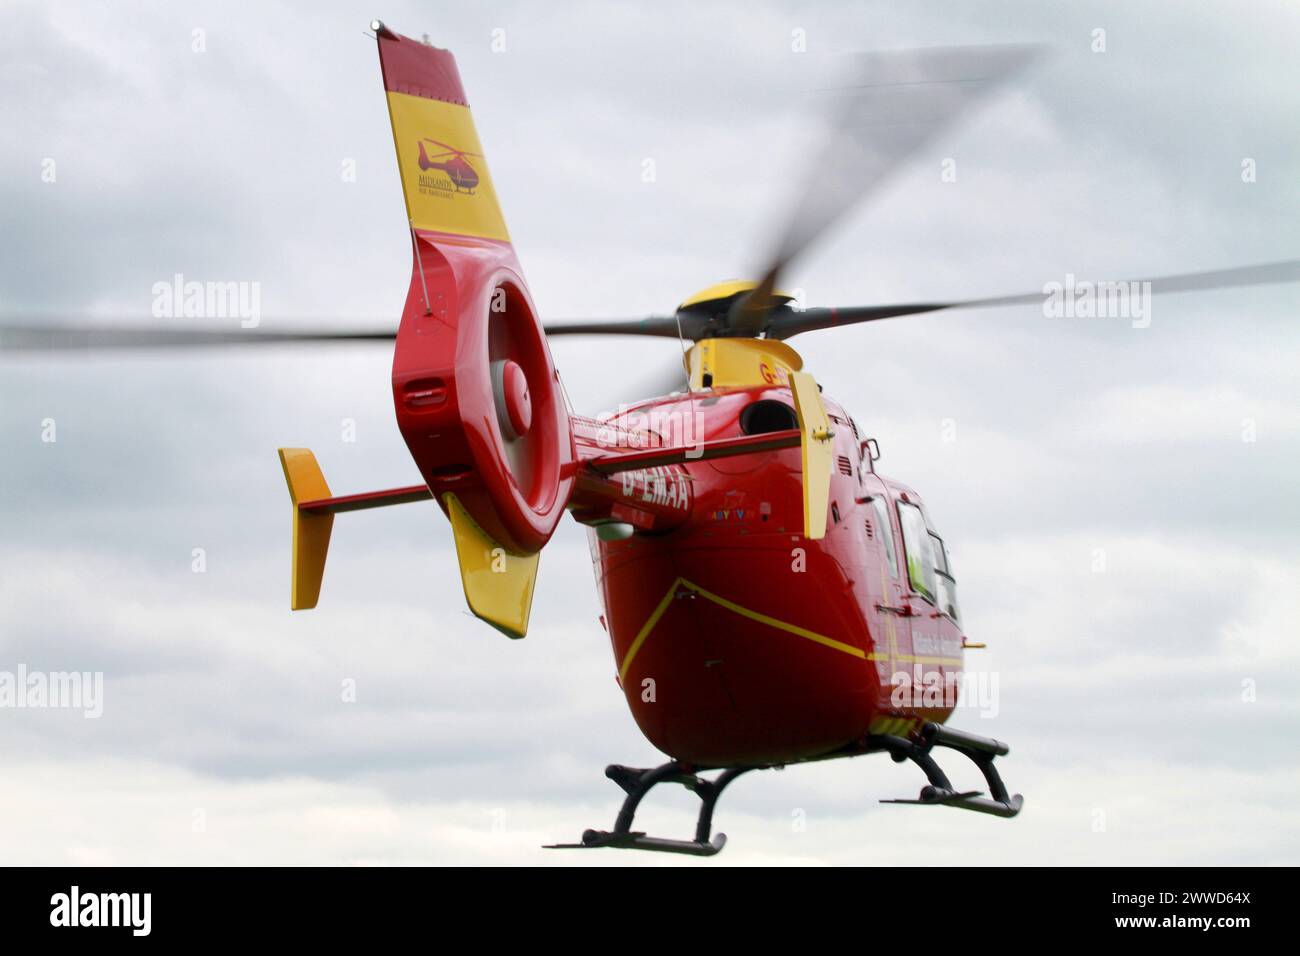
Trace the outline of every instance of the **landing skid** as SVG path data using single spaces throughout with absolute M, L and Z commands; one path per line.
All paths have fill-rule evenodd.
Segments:
M 552 849 L 585 849 L 609 847 L 705 856 L 715 856 L 726 845 L 726 834 L 711 835 L 713 812 L 720 794 L 737 777 L 752 770 L 767 769 L 777 765 L 769 764 L 727 768 L 711 781 L 699 775 L 702 769 L 677 761 L 671 761 L 655 768 L 641 769 L 610 764 L 605 775 L 619 785 L 627 794 L 611 831 L 587 829 L 578 843 L 548 845 Z M 994 757 L 1007 755 L 1009 747 L 999 741 L 926 723 L 916 740 L 886 735 L 869 735 L 849 746 L 816 759 L 829 759 L 886 751 L 896 763 L 910 760 L 922 769 L 929 781 L 916 800 L 885 800 L 881 803 L 950 806 L 1009 818 L 1018 815 L 1024 802 L 1020 795 L 1009 795 L 993 763 Z M 701 800 L 694 840 L 681 840 L 652 837 L 631 827 L 641 800 L 652 788 L 661 783 L 677 783 L 694 792 Z M 980 791 L 957 791 L 930 754 L 936 746 L 956 751 L 971 759 L 983 773 L 989 789 L 988 798 Z
M 619 784 L 627 794 L 612 831 L 585 830 L 580 843 L 551 845 L 545 848 L 583 848 L 616 847 L 702 856 L 712 856 L 721 851 L 726 844 L 726 834 L 720 833 L 710 838 L 713 811 L 719 796 L 730 783 L 742 774 L 762 767 L 739 767 L 725 770 L 713 780 L 708 780 L 689 770 L 685 764 L 673 761 L 651 769 L 639 769 L 616 765 L 607 766 L 605 773 L 607 777 Z M 694 840 L 675 840 L 647 836 L 643 831 L 631 831 L 632 821 L 642 798 L 658 783 L 679 783 L 695 793 L 701 800 Z
M 1009 751 L 1009 746 L 999 741 L 948 728 L 928 722 L 923 727 L 918 741 L 886 736 L 875 738 L 897 763 L 910 760 L 921 768 L 929 781 L 916 800 L 898 799 L 880 801 L 884 803 L 950 806 L 1010 818 L 1018 815 L 1023 805 L 1023 796 L 1009 794 L 993 762 L 996 756 L 1005 756 Z M 980 791 L 957 792 L 930 753 L 936 747 L 951 749 L 969 758 L 981 770 L 989 789 L 989 798 Z

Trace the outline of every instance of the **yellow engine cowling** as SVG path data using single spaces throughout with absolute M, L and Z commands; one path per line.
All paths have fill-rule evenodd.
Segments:
M 700 390 L 711 387 L 768 385 L 778 387 L 788 387 L 790 374 L 801 370 L 803 366 L 802 358 L 789 346 L 779 340 L 746 338 L 701 339 L 688 352 L 685 360 L 692 390 Z

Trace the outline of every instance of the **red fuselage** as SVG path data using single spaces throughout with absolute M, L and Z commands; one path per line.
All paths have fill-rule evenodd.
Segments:
M 831 516 L 823 540 L 803 538 L 799 448 L 677 465 L 625 482 L 629 506 L 666 496 L 685 513 L 672 530 L 604 541 L 591 531 L 596 578 L 621 686 L 642 733 L 669 756 L 701 766 L 791 762 L 819 757 L 872 733 L 907 734 L 925 720 L 944 722 L 955 700 L 920 694 L 923 685 L 954 687 L 962 666 L 962 642 L 951 581 L 923 583 L 915 560 L 913 585 L 900 521 L 912 518 L 912 552 L 920 554 L 915 521 L 925 514 L 916 492 L 874 474 L 870 458 L 861 455 L 856 426 L 838 404 L 823 400 L 835 426 L 836 468 L 831 478 Z M 695 440 L 710 441 L 742 435 L 741 412 L 759 399 L 792 404 L 788 388 L 726 388 L 645 403 L 614 419 L 640 432 L 659 423 L 686 423 Z M 907 675 L 915 694 L 896 692 L 899 672 Z M 577 431 L 579 455 L 590 450 L 590 438 Z M 680 435 L 663 436 L 665 442 L 680 444 Z
M 753 366 L 772 384 L 710 387 L 643 403 L 604 423 L 570 417 L 562 406 L 557 380 L 509 244 L 424 233 L 394 355 L 393 384 L 398 423 L 431 494 L 446 509 L 445 494 L 454 492 L 488 540 L 515 556 L 540 552 L 564 509 L 592 528 L 595 571 L 620 683 L 639 727 L 653 744 L 673 758 L 702 766 L 756 765 L 814 759 L 873 735 L 909 736 L 926 721 L 944 722 L 952 712 L 963 645 L 950 579 L 936 577 L 947 561 L 914 491 L 878 476 L 861 452 L 859 431 L 841 406 L 822 398 L 834 437 L 825 537 L 805 538 L 802 450 L 789 444 L 700 461 L 671 454 L 671 464 L 647 466 L 646 446 L 684 447 L 800 436 L 792 395 L 772 357 L 800 361 L 759 339 L 740 350 L 765 349 Z M 520 364 L 529 385 L 532 426 L 521 441 L 502 434 L 490 367 L 502 356 Z M 494 313 L 492 303 L 503 288 L 505 309 Z M 904 535 L 903 517 L 912 517 L 910 546 Z

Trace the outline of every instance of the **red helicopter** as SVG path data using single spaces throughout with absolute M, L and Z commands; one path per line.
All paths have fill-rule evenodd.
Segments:
M 787 340 L 799 333 L 946 309 L 1043 302 L 1042 292 L 996 298 L 843 308 L 798 308 L 777 283 L 790 264 L 894 167 L 1027 63 L 1033 51 L 1007 47 L 904 51 L 857 60 L 854 84 L 841 92 L 832 131 L 776 250 L 754 281 L 727 281 L 689 297 L 669 316 L 542 325 L 515 256 L 452 54 L 373 23 L 413 242 L 413 272 L 398 330 L 390 332 L 171 332 L 134 329 L 3 328 L 0 343 L 13 349 L 396 338 L 391 384 L 397 423 L 422 478 L 419 485 L 341 496 L 332 493 L 311 450 L 279 450 L 293 505 L 292 609 L 316 607 L 335 514 L 433 499 L 450 521 L 465 595 L 471 612 L 512 639 L 526 636 L 541 553 L 565 512 L 589 528 L 595 576 L 617 680 L 641 732 L 670 759 L 653 769 L 610 765 L 605 773 L 627 794 L 612 829 L 585 831 L 574 848 L 609 847 L 713 855 L 726 843 L 711 823 L 718 796 L 742 773 L 797 763 L 877 753 L 918 766 L 927 780 L 916 798 L 886 802 L 951 807 L 1014 818 L 1024 802 L 1006 789 L 994 764 L 1008 745 L 947 726 L 968 648 L 947 548 L 916 490 L 877 472 L 878 448 L 846 409 L 825 395 Z M 571 413 L 548 344 L 548 335 L 648 335 L 678 339 L 687 349 L 677 389 L 596 420 Z M 681 784 L 701 798 L 695 833 L 688 839 L 658 839 L 633 828 L 639 802 L 660 783 Z M 1300 262 L 1286 262 L 1147 280 L 1154 294 L 1300 279 Z M 987 792 L 958 790 L 934 758 L 945 750 L 971 759 L 986 780 Z M 420 188 L 420 174 L 437 165 L 457 187 L 453 202 Z M 430 157 L 423 144 L 466 146 Z
M 401 143 L 433 134 L 480 151 L 453 54 L 396 34 L 374 22 L 412 229 L 415 269 L 396 339 L 392 380 L 397 422 L 425 483 L 414 488 L 333 498 L 309 450 L 280 451 L 295 507 L 294 608 L 315 606 L 334 513 L 432 496 L 451 521 L 467 601 L 473 613 L 514 639 L 525 635 L 541 551 L 565 511 L 590 528 L 595 574 L 619 685 L 644 736 L 671 759 L 656 768 L 607 767 L 606 774 L 627 793 L 612 830 L 587 830 L 573 847 L 617 847 L 710 855 L 723 848 L 724 834 L 711 835 L 714 803 L 733 779 L 754 769 L 877 752 L 918 765 L 929 782 L 911 803 L 950 806 L 1012 818 L 1023 799 L 1008 792 L 993 763 L 1008 745 L 944 726 L 955 706 L 952 689 L 966 648 L 948 553 L 916 490 L 876 473 L 877 448 L 843 407 L 825 397 L 786 339 L 799 332 L 944 308 L 942 303 L 866 309 L 794 309 L 776 286 L 779 273 L 867 186 L 1033 55 L 1022 47 L 923 52 L 866 59 L 844 100 L 815 185 L 759 282 L 725 282 L 686 299 L 671 316 L 629 322 L 540 324 L 484 164 L 472 206 L 430 202 L 410 187 L 411 165 L 427 168 L 422 145 L 416 164 L 401 153 Z M 597 421 L 569 413 L 547 342 L 553 334 L 656 334 L 690 342 L 683 389 Z M 695 835 L 686 841 L 654 838 L 632 828 L 639 801 L 659 783 L 683 784 L 702 800 Z M 970 758 L 985 776 L 988 793 L 958 791 L 933 757 L 942 748 Z M 881 143 L 881 125 L 902 112 L 904 129 Z M 1038 294 L 997 301 L 1042 301 Z

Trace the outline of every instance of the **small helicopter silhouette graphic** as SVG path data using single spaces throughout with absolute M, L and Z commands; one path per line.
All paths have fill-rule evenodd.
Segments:
M 439 169 L 445 172 L 458 193 L 462 191 L 472 195 L 479 182 L 479 176 L 466 157 L 472 156 L 478 158 L 479 154 L 467 153 L 435 140 L 425 138 L 419 141 L 419 153 L 418 162 L 421 170 Z M 430 153 L 426 151 L 426 143 L 439 148 L 440 152 Z

